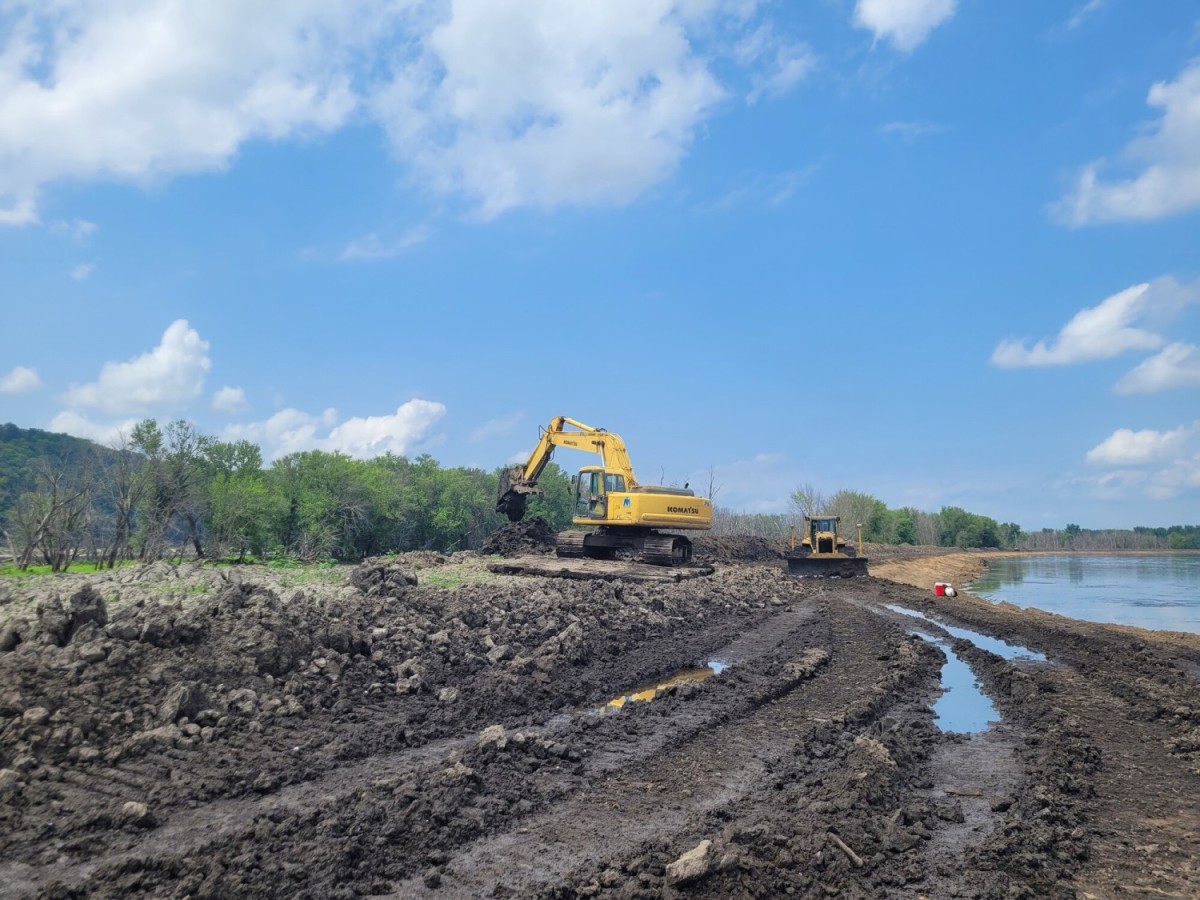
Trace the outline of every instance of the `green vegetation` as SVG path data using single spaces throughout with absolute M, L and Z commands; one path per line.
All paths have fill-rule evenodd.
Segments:
M 74 438 L 5 425 L 0 430 L 0 533 L 16 569 L 25 572 L 41 565 L 59 573 L 82 563 L 113 567 L 123 561 L 187 557 L 238 562 L 260 559 L 277 568 L 295 568 L 314 561 L 335 564 L 391 551 L 476 549 L 505 520 L 494 511 L 499 471 L 443 467 L 427 454 L 412 460 L 391 454 L 366 461 L 323 451 L 299 451 L 264 466 L 260 449 L 249 441 L 221 442 L 181 420 L 161 426 L 151 418 L 138 423 L 116 451 Z M 540 480 L 545 493 L 531 500 L 526 515 L 541 515 L 559 529 L 570 524 L 570 483 L 564 472 L 551 463 Z
M 265 466 L 259 447 L 247 441 L 221 442 L 181 420 L 162 426 L 149 418 L 137 424 L 116 450 L 63 435 L 0 425 L 0 537 L 13 562 L 0 573 L 93 571 L 134 561 L 192 557 L 217 565 L 259 561 L 286 571 L 296 584 L 340 578 L 333 566 L 370 556 L 415 550 L 476 549 L 505 520 L 494 511 L 499 471 L 443 467 L 427 454 L 413 459 L 389 454 L 366 461 L 323 451 L 296 452 Z M 1074 524 L 1025 535 L 1019 527 L 951 506 L 933 514 L 910 507 L 892 509 L 876 497 L 846 489 L 828 496 L 807 484 L 792 492 L 789 514 L 747 515 L 716 507 L 714 533 L 785 537 L 804 514 L 841 514 L 847 537 L 854 538 L 860 522 L 867 543 L 1045 549 L 1192 549 L 1200 547 L 1200 526 L 1094 532 Z M 571 526 L 571 480 L 557 465 L 549 464 L 539 482 L 545 493 L 531 498 L 526 516 L 544 516 L 557 531 Z

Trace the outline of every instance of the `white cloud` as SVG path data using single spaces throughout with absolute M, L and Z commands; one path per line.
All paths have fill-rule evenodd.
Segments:
M 200 394 L 210 365 L 208 354 L 209 345 L 184 319 L 172 323 L 165 331 L 159 344 L 152 350 L 126 362 L 106 362 L 94 383 L 71 387 L 63 398 L 70 407 L 92 407 L 111 413 L 139 412 L 154 408 L 182 404 Z
M 1200 388 L 1200 347 L 1185 342 L 1176 342 L 1166 346 L 1159 353 L 1143 362 L 1120 379 L 1115 386 L 1116 393 L 1123 394 L 1152 393 L 1165 390 L 1184 388 Z
M 64 220 L 59 220 L 52 222 L 47 226 L 49 231 L 53 234 L 69 238 L 77 242 L 86 241 L 99 228 L 95 223 L 85 220 L 76 218 L 68 221 Z
M 701 122 L 725 93 L 692 46 L 688 26 L 710 24 L 726 5 L 717 0 L 702 3 L 634 0 L 597 0 L 565 4 L 557 0 L 455 0 L 445 18 L 413 44 L 415 56 L 371 103 L 400 155 L 412 163 L 419 181 L 435 190 L 462 193 L 478 202 L 481 217 L 490 218 L 519 205 L 549 208 L 565 204 L 622 205 L 673 173 Z
M 61 179 L 136 181 L 225 167 L 243 142 L 257 138 L 278 139 L 340 127 L 357 105 L 347 67 L 351 51 L 406 4 L 379 0 L 328 3 L 323 0 L 210 0 L 200 3 L 130 0 L 120 3 L 49 3 L 8 5 L 0 48 L 0 186 L 0 221 L 16 225 L 36 220 L 35 203 L 41 185 Z
M 74 267 L 71 272 L 71 278 L 78 281 L 86 280 L 91 274 L 94 269 L 94 264 L 88 263 L 84 264 L 80 264 Z
M 34 369 L 18 365 L 7 373 L 0 377 L 0 393 L 7 394 L 16 394 L 29 392 L 35 390 L 41 386 L 42 382 L 40 377 Z
M 244 389 L 226 386 L 214 393 L 211 406 L 214 411 L 224 413 L 235 413 L 243 411 L 248 408 Z
M 275 459 L 288 454 L 308 450 L 338 451 L 357 458 L 369 458 L 389 452 L 402 455 L 428 439 L 433 428 L 444 416 L 446 408 L 443 404 L 414 398 L 399 406 L 394 414 L 368 417 L 354 417 L 337 424 L 337 410 L 328 409 L 319 417 L 291 408 L 284 409 L 262 422 L 232 425 L 225 428 L 221 436 L 223 440 L 249 440 L 259 445 L 267 459 Z
M 342 260 L 373 260 L 393 258 L 426 241 L 432 232 L 428 225 L 421 224 L 406 231 L 397 237 L 389 238 L 373 233 L 350 242 L 338 257 Z
M 37 223 L 38 217 L 32 196 L 17 196 L 15 192 L 10 190 L 6 193 L 0 186 L 0 225 L 21 226 Z M 0 180 L 0 185 L 4 184 Z
M 1087 462 L 1109 465 L 1140 465 L 1170 458 L 1179 452 L 1188 440 L 1196 434 L 1199 423 L 1163 432 L 1148 429 L 1137 431 L 1125 428 L 1119 429 L 1087 453 Z
M 812 71 L 816 64 L 816 56 L 807 44 L 779 38 L 769 24 L 763 24 L 736 43 L 734 50 L 735 59 L 742 65 L 751 70 L 752 91 L 747 97 L 747 103 L 754 104 L 763 96 L 771 98 L 782 96 Z
M 137 423 L 137 418 L 111 423 L 96 422 L 77 412 L 68 410 L 59 413 L 49 422 L 48 430 L 55 433 L 64 433 L 91 440 L 109 446 L 116 446 L 122 436 L 128 436 Z
M 1150 132 L 1131 141 L 1121 156 L 1137 172 L 1127 177 L 1104 178 L 1101 173 L 1111 166 L 1104 160 L 1093 162 L 1083 168 L 1071 193 L 1050 208 L 1052 216 L 1062 223 L 1077 226 L 1115 221 L 1152 220 L 1200 208 L 1200 58 L 1191 61 L 1175 81 L 1155 83 L 1146 98 L 1149 105 L 1163 112 Z
M 701 207 L 707 210 L 725 211 L 745 204 L 778 207 L 790 200 L 795 193 L 809 181 L 817 170 L 815 164 L 801 169 L 790 170 L 770 175 L 757 175 L 749 179 L 745 179 L 736 187 L 729 190 L 715 201 Z
M 1095 496 L 1107 499 L 1125 499 L 1141 495 L 1156 499 L 1169 499 L 1200 488 L 1200 420 L 1167 431 L 1119 429 L 1086 454 L 1091 464 L 1122 467 L 1104 473 L 1093 480 Z
M 566 204 L 624 205 L 673 174 L 699 129 L 727 94 L 713 71 L 750 81 L 753 99 L 789 91 L 813 66 L 808 45 L 776 33 L 757 0 L 358 0 L 258 0 L 55 2 L 18 5 L 7 13 L 0 43 L 0 225 L 38 222 L 37 199 L 45 186 L 64 180 L 145 183 L 227 167 L 248 141 L 295 139 L 336 130 L 355 118 L 374 117 L 417 185 L 434 192 L 465 196 L 486 219 L 518 206 L 552 208 Z M 397 239 L 373 234 L 348 246 L 343 258 L 380 258 L 403 251 L 426 236 L 416 230 Z
M 1096 12 L 1102 7 L 1104 0 L 1086 0 L 1088 1 L 1076 9 L 1066 24 L 1067 30 L 1074 30 L 1083 24 L 1092 14 Z
M 497 437 L 502 437 L 511 434 L 524 418 L 524 414 L 521 410 L 506 415 L 492 419 L 472 431 L 469 438 L 473 443 Z
M 399 406 L 393 415 L 350 418 L 333 428 L 325 442 L 325 449 L 340 451 L 359 458 L 369 458 L 388 452 L 404 454 L 414 445 L 426 438 L 433 427 L 445 414 L 446 408 L 443 404 L 419 399 L 413 399 Z
M 1107 298 L 1097 306 L 1081 310 L 1064 326 L 1055 339 L 1038 341 L 1033 347 L 1027 348 L 1024 341 L 1002 341 L 995 349 L 990 360 L 993 364 L 1005 368 L 1030 366 L 1067 365 L 1084 361 L 1111 358 L 1129 350 L 1154 350 L 1165 342 L 1160 335 L 1129 326 L 1143 314 L 1154 298 L 1149 283 L 1135 285 Z
M 901 52 L 911 52 L 927 38 L 931 31 L 954 15 L 957 4 L 956 0 L 858 0 L 855 12 L 855 25 L 872 30 L 876 41 L 887 39 Z

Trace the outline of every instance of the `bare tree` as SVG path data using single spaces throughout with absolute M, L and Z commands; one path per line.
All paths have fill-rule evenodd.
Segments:
M 795 489 L 790 496 L 790 506 L 794 521 L 798 521 L 805 516 L 813 516 L 823 514 L 828 501 L 824 494 L 810 483 L 804 483 Z
M 710 501 L 714 501 L 723 486 L 715 484 L 715 467 L 710 463 L 707 472 L 707 480 L 708 484 L 707 491 L 707 496 Z
M 106 457 L 102 481 L 112 512 L 112 527 L 109 539 L 102 555 L 102 564 L 110 568 L 115 567 L 117 561 L 132 558 L 130 543 L 134 526 L 134 513 L 141 501 L 147 486 L 147 481 L 138 477 L 140 468 L 138 455 L 134 451 L 131 437 L 120 432 L 111 446 L 115 453 Z
M 95 488 L 93 459 L 89 454 L 78 459 L 60 460 L 38 459 L 31 465 L 36 490 L 21 494 L 14 508 L 12 516 L 16 538 L 9 537 L 18 569 L 26 570 L 32 562 L 35 551 L 54 572 L 64 571 L 77 557 L 89 524 Z

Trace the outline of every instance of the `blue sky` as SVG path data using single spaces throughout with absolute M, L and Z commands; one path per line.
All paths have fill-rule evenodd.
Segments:
M 1026 527 L 1166 525 L 1200 520 L 1200 12 L 1193 3 L 1108 0 L 1013 5 L 977 0 L 818 0 L 806 4 L 744 0 L 302 0 L 184 4 L 153 0 L 0 3 L 0 420 L 106 440 L 142 417 L 190 419 L 207 434 L 258 441 L 269 459 L 300 448 L 433 455 L 445 464 L 496 467 L 531 449 L 539 426 L 561 413 L 623 434 L 642 480 L 718 486 L 717 502 L 744 511 L 781 511 L 797 485 L 867 491 L 894 507 L 956 505 Z M 557 461 L 571 470 L 592 460 L 563 450 Z

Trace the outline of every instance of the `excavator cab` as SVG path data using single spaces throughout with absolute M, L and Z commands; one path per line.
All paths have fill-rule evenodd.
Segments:
M 624 494 L 627 489 L 624 475 L 599 468 L 585 467 L 574 479 L 574 518 L 601 521 L 609 519 L 609 494 Z

